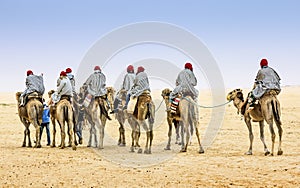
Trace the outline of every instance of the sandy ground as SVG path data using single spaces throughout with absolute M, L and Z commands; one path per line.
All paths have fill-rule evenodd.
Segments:
M 130 129 L 126 124 L 126 131 L 127 147 L 117 147 L 118 129 L 118 124 L 116 120 L 109 121 L 106 126 L 106 132 L 104 146 L 104 150 L 86 148 L 88 127 L 84 131 L 84 144 L 79 146 L 75 152 L 70 148 L 62 149 L 46 147 L 46 135 L 44 130 L 41 149 L 29 148 L 22 148 L 23 135 L 24 127 L 18 119 L 16 104 L 13 93 L 0 93 L 0 149 L 1 153 L 0 158 L 0 187 L 7 187 L 143 187 L 300 187 L 300 119 L 300 87 L 285 87 L 279 97 L 282 109 L 282 119 L 284 132 L 282 146 L 284 154 L 280 156 L 264 156 L 262 143 L 259 138 L 259 127 L 253 122 L 254 141 L 253 156 L 244 155 L 249 146 L 248 131 L 240 116 L 236 114 L 236 110 L 232 104 L 226 106 L 226 111 L 222 126 L 212 145 L 201 155 L 197 153 L 198 149 L 195 135 L 187 153 L 179 153 L 180 146 L 174 144 L 174 138 L 172 142 L 172 151 L 164 151 L 167 139 L 168 128 L 165 119 L 165 106 L 161 107 L 156 115 L 156 122 L 154 132 L 153 150 L 151 155 L 133 153 L 129 153 L 130 137 Z M 201 129 L 202 137 L 211 118 L 209 109 L 201 109 Z M 202 92 L 199 101 L 205 105 L 210 105 L 211 98 L 208 92 Z M 271 140 L 268 127 L 266 125 L 265 130 L 267 144 L 270 150 Z M 161 100 L 158 92 L 153 95 L 158 105 Z M 143 147 L 145 140 L 145 132 L 141 136 L 141 143 Z M 31 138 L 34 139 L 35 131 L 31 126 Z M 278 137 L 276 137 L 276 151 L 278 142 Z M 58 139 L 61 134 L 57 133 Z M 244 95 L 249 91 L 245 90 Z

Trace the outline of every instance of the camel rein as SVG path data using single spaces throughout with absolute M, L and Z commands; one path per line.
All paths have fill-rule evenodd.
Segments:
M 155 110 L 155 112 L 157 112 L 161 106 L 164 100 L 165 99 L 162 99 L 159 105 Z
M 230 100 L 227 102 L 220 104 L 212 106 L 206 106 L 200 105 L 189 99 L 190 98 L 183 97 L 183 99 L 185 99 L 189 102 L 201 108 L 215 108 L 219 107 L 224 106 L 231 102 L 233 100 Z

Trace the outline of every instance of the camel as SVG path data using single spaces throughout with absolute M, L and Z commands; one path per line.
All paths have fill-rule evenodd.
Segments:
M 36 130 L 36 142 L 34 147 L 36 148 L 40 148 L 41 147 L 40 138 L 40 126 L 42 122 L 43 106 L 42 101 L 41 103 L 42 97 L 43 96 L 37 95 L 39 94 L 35 92 L 28 95 L 28 101 L 25 106 L 19 106 L 19 99 L 22 92 L 17 92 L 16 95 L 16 99 L 18 102 L 18 114 L 21 121 L 24 125 L 25 127 L 24 136 L 24 140 L 22 146 L 23 147 L 27 146 L 26 145 L 26 135 L 28 138 L 28 147 L 32 147 L 31 141 L 30 138 L 30 132 L 29 127 L 32 123 Z
M 61 149 L 65 148 L 65 122 L 67 123 L 68 127 L 69 142 L 69 146 L 71 146 L 73 150 L 76 150 L 76 147 L 75 142 L 73 137 L 74 123 L 74 114 L 72 106 L 70 102 L 69 101 L 68 97 L 63 97 L 62 95 L 62 97 L 58 103 L 56 105 L 56 116 L 55 116 L 60 126 L 61 130 L 61 142 L 60 147 Z M 54 144 L 56 143 L 54 142 L 53 142 Z
M 171 149 L 170 145 L 171 147 L 172 128 L 172 125 L 173 123 L 176 130 L 176 140 L 175 144 L 181 144 L 179 140 L 180 139 L 179 130 L 180 120 L 181 122 L 179 111 L 175 114 L 171 113 L 171 112 L 169 109 L 167 112 L 167 121 L 169 126 L 168 137 L 168 142 L 166 148 L 165 146 L 165 150 L 169 150 Z M 170 105 L 170 101 L 169 98 L 171 91 L 171 90 L 167 88 L 163 90 L 162 91 L 161 95 L 163 98 L 167 109 L 168 109 Z
M 115 106 L 113 107 L 117 109 L 117 112 L 115 113 L 115 117 L 119 123 L 120 127 L 119 128 L 119 134 L 118 145 L 120 146 L 124 146 L 126 145 L 125 136 L 125 130 L 124 126 L 126 118 L 125 113 L 123 110 L 123 108 L 125 104 L 127 92 L 126 90 L 122 89 L 117 94 L 119 100 L 120 98 L 120 101 L 118 101 L 118 106 Z
M 180 112 L 182 124 L 181 133 L 181 147 L 182 145 L 180 152 L 187 152 L 188 145 L 191 141 L 192 134 L 193 130 L 194 127 L 196 131 L 196 136 L 198 141 L 199 147 L 199 153 L 202 154 L 204 153 L 204 150 L 202 146 L 200 141 L 199 124 L 199 119 L 197 116 L 198 110 L 196 105 L 194 101 L 191 96 L 187 95 L 188 96 L 181 97 L 181 99 L 179 103 L 179 107 L 178 107 Z M 186 140 L 184 140 L 184 134 L 186 134 Z
M 56 111 L 57 105 L 55 104 L 49 104 L 50 108 L 50 116 L 51 122 L 53 126 L 53 132 L 52 130 L 53 135 L 51 147 L 56 147 L 56 120 L 57 122 Z M 77 115 L 76 117 L 76 112 L 77 111 L 73 110 L 74 114 L 74 118 L 75 118 L 73 122 L 73 127 L 74 141 L 75 145 L 78 145 L 78 143 L 76 139 L 76 134 L 75 130 L 76 120 L 75 122 Z M 48 93 L 49 98 L 51 98 L 52 94 L 56 91 L 53 90 L 50 90 Z M 71 146 L 71 139 L 69 134 L 69 146 Z M 77 108 L 72 108 L 75 109 L 79 109 Z M 80 140 L 79 143 L 81 143 Z M 58 146 L 61 147 L 61 145 Z
M 107 87 L 107 95 L 105 96 L 97 97 L 93 98 L 89 103 L 85 110 L 86 112 L 86 117 L 89 123 L 91 124 L 90 135 L 87 147 L 91 147 L 92 145 L 92 141 L 94 135 L 95 147 L 99 148 L 100 149 L 104 149 L 103 145 L 104 137 L 104 130 L 107 119 L 111 120 L 107 113 L 107 109 L 111 108 L 112 101 L 114 101 L 114 89 L 111 87 Z M 85 99 L 88 94 L 87 91 L 86 86 L 82 86 L 80 89 L 80 95 L 84 97 Z M 98 128 L 99 132 L 99 144 L 97 138 L 96 131 L 96 127 Z M 107 96 L 108 101 L 110 101 L 110 104 L 107 104 L 106 98 Z
M 144 151 L 145 154 L 151 154 L 151 150 L 153 137 L 153 127 L 155 115 L 155 106 L 153 102 L 149 91 L 145 91 L 139 96 L 138 96 L 136 104 L 133 113 L 128 111 L 128 110 L 125 111 L 127 118 L 128 116 L 128 121 L 132 129 L 132 139 L 131 152 L 134 152 L 134 148 L 139 148 L 137 153 L 142 153 L 142 150 L 139 145 L 138 142 L 140 135 L 140 127 L 142 126 L 146 132 L 147 137 L 146 139 L 146 143 Z M 147 117 L 148 119 L 148 125 L 146 122 Z
M 273 119 L 277 125 L 279 137 L 279 145 L 277 154 L 282 156 L 283 152 L 281 146 L 281 142 L 283 130 L 281 126 L 282 124 L 280 118 L 281 111 L 280 110 L 280 104 L 276 96 L 277 94 L 275 90 L 268 91 L 259 99 L 258 104 L 254 104 L 253 109 L 249 108 L 249 104 L 246 99 L 244 102 L 243 94 L 241 89 L 236 89 L 232 91 L 227 95 L 227 100 L 232 100 L 234 105 L 238 109 L 238 113 L 240 112 L 244 116 L 244 120 L 246 124 L 249 131 L 250 146 L 248 151 L 244 154 L 248 155 L 252 155 L 252 150 L 253 138 L 254 138 L 252 130 L 251 120 L 254 122 L 259 122 L 260 130 L 260 138 L 262 142 L 264 147 L 264 151 L 265 155 L 274 154 L 275 132 L 273 126 Z M 266 145 L 264 137 L 264 121 L 266 121 L 269 127 L 271 134 L 272 145 L 271 154 Z

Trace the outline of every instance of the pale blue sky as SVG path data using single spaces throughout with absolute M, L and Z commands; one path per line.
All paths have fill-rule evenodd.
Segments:
M 68 67 L 72 67 L 75 73 L 84 55 L 93 44 L 104 35 L 114 29 L 131 23 L 147 21 L 159 21 L 177 25 L 189 31 L 200 38 L 214 56 L 223 76 L 225 87 L 251 87 L 256 73 L 259 68 L 259 62 L 261 58 L 268 58 L 270 66 L 277 70 L 281 77 L 283 85 L 299 85 L 300 55 L 300 2 L 291 0 L 283 1 L 260 0 L 248 1 L 229 0 L 225 1 L 143 1 L 76 1 L 72 0 L 60 1 L 37 1 L 30 0 L 26 1 L 0 0 L 0 62 L 2 66 L 0 91 L 13 91 L 24 90 L 24 83 L 27 69 L 32 69 L 35 74 L 44 73 L 46 90 L 54 88 L 60 71 Z M 113 80 L 112 75 L 107 75 L 108 84 Z M 199 80 L 205 85 L 202 76 L 198 75 Z M 183 66 L 184 62 L 178 67 Z

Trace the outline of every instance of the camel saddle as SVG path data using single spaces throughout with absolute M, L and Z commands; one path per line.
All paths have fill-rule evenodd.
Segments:
M 43 95 L 41 95 L 37 92 L 33 92 L 29 94 L 24 97 L 24 106 L 32 99 L 36 99 L 40 101 L 42 103 L 43 103 L 42 96 Z
M 148 90 L 144 90 L 146 91 L 142 91 L 144 92 L 138 96 L 137 101 L 135 105 L 134 112 L 133 111 L 133 116 L 136 118 L 138 118 L 138 108 L 139 102 L 140 100 L 144 100 L 144 101 L 147 105 L 147 111 L 145 119 L 148 119 L 146 118 L 150 117 L 150 113 L 149 106 L 148 104 L 150 103 L 152 99 L 150 93 L 150 91 Z

